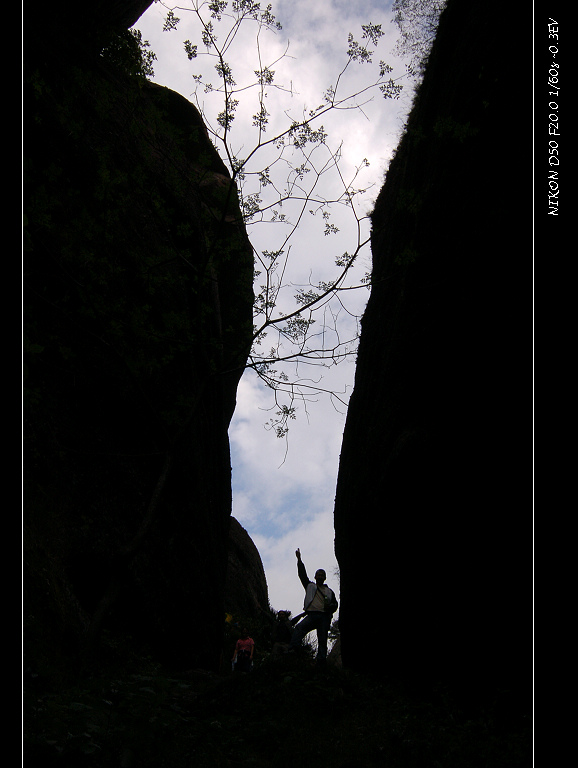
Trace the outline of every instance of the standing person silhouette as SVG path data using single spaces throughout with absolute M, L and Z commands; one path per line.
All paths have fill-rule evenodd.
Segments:
M 316 662 L 321 667 L 325 665 L 327 654 L 327 640 L 332 617 L 338 606 L 334 592 L 325 584 L 326 574 L 323 569 L 318 569 L 315 574 L 315 581 L 310 581 L 301 558 L 299 547 L 295 553 L 297 559 L 298 575 L 305 590 L 304 609 L 306 615 L 295 628 L 290 641 L 289 652 L 295 652 L 300 645 L 305 635 L 314 629 L 317 631 L 318 647 Z

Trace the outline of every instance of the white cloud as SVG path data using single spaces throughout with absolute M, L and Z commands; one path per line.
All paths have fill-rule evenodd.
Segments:
M 320 566 L 332 577 L 337 564 L 334 552 L 333 503 L 340 447 L 345 415 L 339 414 L 326 402 L 320 401 L 312 407 L 309 421 L 301 416 L 291 425 L 287 456 L 285 441 L 275 438 L 263 428 L 267 413 L 259 410 L 259 394 L 261 390 L 255 379 L 247 376 L 240 382 L 238 408 L 230 429 L 233 469 L 233 514 L 248 531 L 260 552 L 267 578 L 270 602 L 275 609 L 288 608 L 295 613 L 300 611 L 302 590 L 296 577 L 295 548 L 300 547 L 311 575 Z

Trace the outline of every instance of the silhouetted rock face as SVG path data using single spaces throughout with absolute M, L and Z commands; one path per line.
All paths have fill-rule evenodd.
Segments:
M 253 257 L 233 191 L 227 207 L 229 175 L 208 138 L 196 108 L 181 96 L 138 77 L 125 55 L 130 36 L 110 37 L 105 56 L 89 46 L 82 52 L 59 35 L 45 39 L 29 18 L 27 28 L 37 45 L 25 59 L 25 257 L 24 261 L 25 441 L 24 585 L 26 648 L 30 665 L 38 662 L 38 654 L 71 650 L 103 628 L 124 632 L 193 667 L 219 663 L 231 496 L 230 457 L 227 430 L 234 409 L 236 388 L 251 344 Z M 121 3 L 92 5 L 92 30 L 104 29 Z M 124 24 L 136 21 L 132 10 Z
M 363 320 L 355 383 L 344 433 L 335 506 L 336 551 L 341 573 L 340 625 L 344 666 L 378 670 L 391 678 L 423 685 L 439 680 L 469 689 L 474 698 L 482 688 L 530 685 L 532 628 L 531 334 L 531 100 L 527 79 L 502 66 L 502 28 L 515 29 L 504 18 L 498 26 L 481 1 L 450 0 L 404 135 L 391 165 L 372 217 L 373 281 L 371 295 Z M 514 191 L 503 198 L 505 178 L 511 179 Z M 504 115 L 513 119 L 506 140 Z M 359 646 L 360 632 L 366 636 L 362 653 Z
M 23 17 L 24 21 L 23 26 L 26 58 L 28 62 L 39 53 L 46 62 L 46 54 L 53 55 L 58 52 L 75 50 L 80 55 L 92 53 L 101 40 L 112 32 L 120 32 L 133 26 L 155 0 L 93 0 L 89 3 L 79 3 L 74 0 L 61 0 L 56 7 L 46 3 L 34 3 L 30 0 L 25 0 Z
M 258 550 L 247 532 L 235 518 L 231 516 L 229 530 L 228 564 L 225 587 L 225 610 L 233 614 L 244 617 L 261 617 L 261 610 L 268 611 L 268 589 L 264 569 Z

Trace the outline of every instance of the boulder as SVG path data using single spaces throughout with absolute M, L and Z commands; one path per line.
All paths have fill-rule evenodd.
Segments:
M 225 610 L 233 615 L 245 618 L 261 618 L 262 612 L 269 609 L 268 590 L 264 568 L 257 548 L 247 532 L 235 518 L 231 516 L 229 529 L 228 561 L 225 586 Z

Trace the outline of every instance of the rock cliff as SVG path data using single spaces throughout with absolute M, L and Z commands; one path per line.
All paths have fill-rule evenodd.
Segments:
M 531 60 L 531 37 L 504 68 L 502 30 L 517 28 L 510 13 L 498 23 L 480 0 L 449 0 L 402 138 L 372 214 L 373 273 L 371 294 L 363 319 L 355 381 L 344 432 L 335 505 L 336 550 L 341 572 L 340 626 L 344 667 L 369 670 L 418 686 L 450 685 L 476 701 L 499 690 L 530 691 L 532 676 L 532 400 L 531 81 L 522 70 Z M 374 652 L 359 652 L 358 637 L 363 629 Z
M 24 137 L 24 589 L 25 664 L 37 667 L 60 654 L 65 663 L 71 654 L 106 631 L 126 634 L 172 660 L 209 667 L 219 664 L 231 499 L 230 457 L 227 430 L 234 409 L 236 388 L 251 344 L 253 257 L 227 170 L 209 140 L 197 109 L 180 95 L 146 81 L 137 44 L 127 30 L 151 2 L 120 3 L 110 0 L 78 8 L 73 3 L 25 8 Z M 198 642 L 190 644 L 194 626 Z
M 267 611 L 269 606 L 267 582 L 261 558 L 257 549 L 247 532 L 235 518 L 231 516 L 229 532 L 228 563 L 226 577 L 224 602 L 226 611 L 246 619 L 250 617 L 261 618 L 261 611 Z

